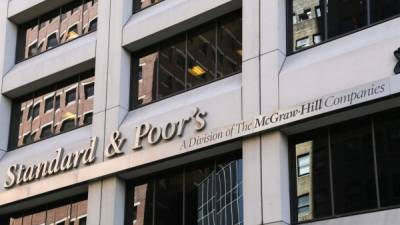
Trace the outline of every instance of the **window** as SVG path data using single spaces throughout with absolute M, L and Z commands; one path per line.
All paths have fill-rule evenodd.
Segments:
M 163 0 L 133 0 L 133 3 L 134 13 L 151 6 L 162 1 L 165 1 Z
M 321 0 L 317 1 L 313 0 L 288 0 L 290 6 L 288 12 L 288 19 L 292 20 L 290 24 L 293 24 L 290 29 L 292 35 L 292 39 L 288 44 L 290 52 L 295 52 L 305 47 L 309 47 L 345 34 L 354 31 L 400 14 L 400 2 L 397 0 L 336 0 Z M 319 34 L 319 39 L 316 41 L 298 45 L 298 40 L 307 38 L 311 39 L 315 34 Z M 295 15 L 298 15 L 299 19 L 295 18 Z
M 309 194 L 305 194 L 305 195 L 299 197 L 298 200 L 298 216 L 301 217 L 310 213 L 310 201 Z
M 93 113 L 88 113 L 84 115 L 84 124 L 91 124 L 92 122 L 93 117 Z
M 79 219 L 79 225 L 86 225 L 86 222 L 87 218 L 85 217 L 83 217 Z
M 298 176 L 303 176 L 309 174 L 310 170 L 310 155 L 308 154 L 304 154 L 306 155 L 302 155 L 297 158 L 298 172 Z
M 91 3 L 89 8 L 87 10 L 89 13 L 84 14 L 83 5 L 86 5 L 86 0 L 73 0 L 73 1 L 48 13 L 42 15 L 24 24 L 18 26 L 17 55 L 16 62 L 19 62 L 25 59 L 29 58 L 58 46 L 61 44 L 74 39 L 82 34 L 82 27 L 83 19 L 87 26 L 86 31 L 93 31 L 97 29 L 97 4 Z
M 47 112 L 53 109 L 53 99 L 54 101 L 53 97 L 49 97 L 51 98 L 47 98 L 45 101 L 45 112 Z
M 48 126 L 43 127 L 40 135 L 40 138 L 46 138 L 51 136 L 52 134 L 52 126 L 50 125 L 46 125 Z
M 47 44 L 47 49 L 50 49 L 56 47 L 58 44 L 57 34 L 55 33 L 54 33 L 48 37 Z
M 97 30 L 97 18 L 93 20 L 92 20 L 89 25 L 89 32 L 91 32 Z
M 75 88 L 66 92 L 66 97 L 65 104 L 68 105 L 70 103 L 74 102 L 76 99 L 76 90 Z
M 94 71 L 90 70 L 74 77 L 34 92 L 19 99 L 13 100 L 10 129 L 9 149 L 14 149 L 60 133 L 78 127 L 87 125 L 92 123 L 93 98 L 88 99 L 86 96 L 93 96 L 94 80 Z M 35 131 L 37 135 L 32 135 Z M 79 104 L 74 103 L 79 101 Z
M 60 108 L 60 95 L 57 95 L 55 99 L 55 104 L 54 102 L 55 106 L 55 108 L 54 106 L 55 110 L 61 109 Z
M 400 171 L 398 164 L 400 157 L 400 107 L 398 108 L 365 117 L 333 125 L 290 137 L 290 156 L 292 192 L 292 204 L 297 206 L 292 218 L 293 222 L 301 222 L 344 215 L 351 213 L 360 213 L 372 210 L 377 210 L 387 207 L 400 207 L 400 182 L 398 182 Z M 307 169 L 301 167 L 307 164 Z
M 243 225 L 243 207 L 242 160 L 235 154 L 197 164 L 177 169 L 139 181 L 128 184 L 127 189 L 128 199 L 127 204 L 127 214 L 125 224 L 160 225 L 168 224 L 183 225 L 201 224 L 236 225 Z
M 75 120 L 73 119 L 68 119 L 64 121 L 61 126 L 61 132 L 64 132 L 72 130 L 75 128 Z
M 86 196 L 81 196 L 77 197 L 73 197 L 68 200 L 64 200 L 60 202 L 46 205 L 39 206 L 25 212 L 19 212 L 15 214 L 11 215 L 5 216 L 5 224 L 14 225 L 38 225 L 51 224 L 60 225 L 73 224 L 72 220 L 79 217 L 86 220 L 87 208 L 87 203 Z M 78 225 L 87 224 L 83 222 Z
M 33 108 L 33 119 L 35 119 L 39 116 L 40 112 L 40 103 L 36 104 Z
M 92 83 L 84 85 L 85 98 L 88 99 L 88 98 L 93 96 L 94 94 L 94 83 Z
M 242 56 L 242 41 L 241 12 L 237 11 L 201 26 L 167 40 L 149 48 L 137 52 L 132 55 L 132 75 L 131 88 L 132 92 L 131 105 L 132 109 L 185 91 L 203 85 L 221 78 L 236 74 L 241 72 Z

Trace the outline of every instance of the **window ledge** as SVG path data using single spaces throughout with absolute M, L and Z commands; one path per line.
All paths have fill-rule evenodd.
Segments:
M 235 0 L 204 0 L 200 1 L 196 0 L 167 0 L 133 14 L 123 30 L 123 46 L 129 50 L 134 51 L 146 46 L 148 46 L 208 21 L 212 19 L 232 11 L 236 9 L 240 8 L 241 1 Z

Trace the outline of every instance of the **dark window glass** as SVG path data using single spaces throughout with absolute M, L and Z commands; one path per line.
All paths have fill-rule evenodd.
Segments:
M 370 209 L 377 207 L 376 184 L 374 176 L 374 163 L 371 132 L 371 124 L 368 119 L 365 120 L 355 120 L 340 125 L 333 128 L 331 132 L 332 154 L 332 165 L 335 202 L 335 213 L 347 213 Z
M 40 138 L 44 138 L 49 137 L 52 135 L 52 129 L 51 125 L 49 125 L 44 127 L 43 126 L 40 136 Z
M 389 18 L 398 14 L 400 14 L 400 1 L 396 0 L 370 0 L 371 8 L 371 13 L 372 15 L 371 22 L 376 22 L 385 19 Z
M 135 108 L 142 105 L 194 88 L 215 80 L 219 78 L 228 76 L 241 71 L 242 51 L 241 37 L 242 33 L 241 24 L 241 12 L 234 12 L 212 22 L 189 31 L 162 42 L 157 45 L 143 51 L 138 52 L 132 56 L 132 77 L 131 88 L 132 92 L 131 103 L 131 108 Z M 217 37 L 219 42 L 218 51 L 218 59 L 217 56 Z M 216 72 L 218 69 L 218 76 Z
M 76 99 L 76 89 L 71 89 L 73 90 L 69 90 L 66 94 L 66 105 L 68 105 L 70 103 L 75 101 Z
M 91 84 L 88 84 L 84 86 L 85 96 L 86 99 L 94 95 L 94 83 L 89 83 Z
M 61 132 L 64 132 L 69 131 L 75 128 L 75 120 L 73 119 L 69 119 L 65 120 L 62 124 L 61 128 Z
M 49 36 L 47 42 L 47 49 L 50 49 L 56 47 L 58 44 L 57 35 L 55 34 L 53 34 Z
M 231 156 L 224 156 L 222 160 L 215 160 L 183 168 L 171 173 L 156 176 L 148 182 L 143 182 L 128 188 L 134 192 L 127 192 L 134 196 L 129 197 L 127 202 L 128 206 L 126 224 L 141 224 L 145 225 L 158 224 L 182 224 L 186 225 L 197 224 L 205 224 L 214 225 L 225 224 L 238 225 L 243 224 L 243 218 L 242 169 L 242 162 L 236 154 Z
M 133 0 L 134 13 L 135 12 L 137 12 L 143 9 L 151 6 L 164 0 Z
M 53 97 L 52 97 L 45 99 L 45 112 L 49 111 L 53 109 L 53 101 L 54 101 Z
M 38 117 L 40 113 L 40 104 L 41 103 L 37 104 L 33 107 L 33 117 L 34 119 Z
M 164 176 L 156 179 L 155 186 L 156 199 L 155 200 L 155 217 L 154 225 L 166 225 L 173 224 L 178 225 L 182 224 L 182 220 L 183 198 L 183 173 L 173 174 Z
M 79 225 L 86 225 L 86 222 L 87 218 L 85 217 L 81 218 L 79 220 Z
M 237 13 L 220 20 L 218 24 L 218 76 L 222 77 L 236 73 L 241 72 L 242 60 L 242 18 L 240 14 L 241 12 Z
M 95 19 L 91 21 L 89 25 L 89 32 L 91 32 L 97 30 L 97 19 Z
M 58 96 L 60 95 L 56 96 L 55 101 L 55 107 L 54 107 L 56 110 L 60 108 L 60 96 Z
M 187 46 L 188 54 L 188 66 L 187 87 L 194 87 L 208 82 L 216 78 L 215 70 L 216 68 L 215 64 L 216 54 L 216 38 L 216 28 L 214 23 L 213 23 L 200 27 L 188 33 L 188 39 Z
M 399 165 L 400 159 L 400 123 L 399 110 L 394 110 L 375 117 L 375 131 L 378 171 L 381 206 L 385 206 L 400 205 L 400 169 Z
M 158 96 L 161 97 L 167 96 L 185 90 L 185 70 L 186 48 L 185 35 L 182 37 L 178 37 L 172 41 L 165 43 L 165 46 L 162 46 L 160 50 L 159 80 L 158 85 Z
M 288 16 L 293 25 L 291 30 L 292 32 L 291 51 L 295 51 L 318 44 L 322 42 L 353 31 L 362 28 L 366 26 L 394 16 L 400 14 L 400 2 L 397 0 L 328 0 L 296 0 L 291 0 L 290 16 Z
M 367 25 L 367 0 L 330 0 L 328 4 L 328 11 L 327 15 L 328 25 L 328 38 L 329 38 L 349 32 Z
M 91 124 L 93 119 L 93 113 L 88 113 L 84 115 L 84 124 Z

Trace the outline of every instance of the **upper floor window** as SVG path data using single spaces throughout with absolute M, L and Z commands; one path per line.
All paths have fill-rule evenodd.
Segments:
M 145 8 L 149 7 L 164 0 L 133 0 L 133 9 L 134 13 L 144 9 Z
M 383 20 L 400 14 L 400 1 L 396 0 L 334 0 L 306 0 L 288 0 L 289 4 L 288 18 L 291 22 L 290 32 L 292 36 L 288 44 L 290 53 L 309 47 L 359 29 L 373 24 Z
M 127 201 L 125 223 L 127 225 L 164 225 L 168 224 L 181 225 L 192 225 L 196 224 L 211 225 L 243 225 L 243 184 L 242 161 L 240 156 L 234 155 L 225 155 L 224 157 L 199 163 L 170 171 L 164 172 L 161 174 L 135 181 L 127 185 Z
M 242 62 L 242 21 L 241 12 L 235 12 L 218 19 L 173 37 L 156 45 L 133 54 L 132 56 L 133 68 L 131 92 L 133 96 L 131 100 L 131 108 L 135 108 L 140 106 L 205 84 L 216 80 L 225 77 L 241 72 Z
M 25 24 L 19 25 L 18 30 L 17 57 L 17 62 L 29 58 L 65 43 L 82 35 L 97 30 L 97 25 L 90 24 L 94 21 L 97 21 L 97 1 L 93 0 L 74 0 L 74 1 L 66 5 L 56 9 L 46 14 L 40 16 Z M 85 6 L 86 10 L 83 10 L 83 6 Z
M 309 222 L 313 220 L 340 216 L 374 210 L 379 210 L 391 207 L 400 207 L 400 195 L 399 168 L 398 163 L 400 159 L 400 108 L 392 110 L 326 127 L 290 137 L 290 163 L 292 203 L 293 207 L 292 218 L 293 222 Z M 307 170 L 302 172 L 301 165 L 309 165 Z M 297 173 L 302 174 L 307 172 L 307 176 L 298 176 Z
M 84 84 L 90 83 L 94 83 L 94 71 L 88 71 L 78 76 L 56 84 L 33 93 L 26 96 L 13 102 L 13 111 L 11 120 L 10 145 L 11 149 L 35 142 L 48 137 L 85 125 L 90 124 L 92 120 L 87 116 L 92 113 L 93 105 L 93 98 L 86 98 L 85 93 Z
M 79 197 L 67 201 L 67 200 L 54 204 L 50 204 L 37 207 L 35 209 L 29 210 L 25 212 L 20 212 L 2 219 L 1 222 L 4 221 L 4 225 L 42 225 L 46 224 L 63 225 L 86 225 L 86 219 L 88 215 L 87 206 L 87 202 L 86 197 Z

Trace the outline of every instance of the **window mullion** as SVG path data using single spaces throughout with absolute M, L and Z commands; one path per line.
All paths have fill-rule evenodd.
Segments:
M 377 156 L 376 145 L 375 128 L 374 119 L 372 116 L 371 121 L 371 130 L 373 150 L 374 168 L 375 182 L 376 186 L 377 204 L 378 209 L 381 208 L 380 194 L 378 174 L 378 169 Z
M 329 162 L 330 186 L 331 204 L 331 210 L 332 216 L 335 216 L 334 192 L 333 177 L 332 159 L 331 134 L 330 129 L 328 129 L 328 148 Z

